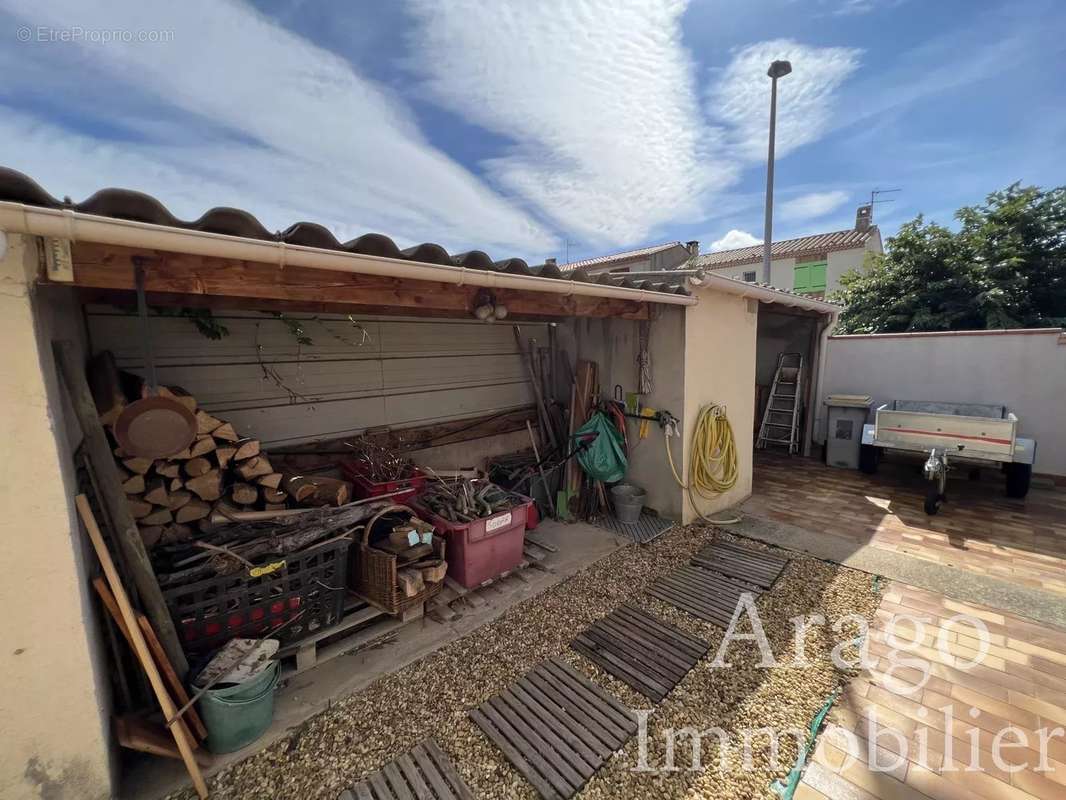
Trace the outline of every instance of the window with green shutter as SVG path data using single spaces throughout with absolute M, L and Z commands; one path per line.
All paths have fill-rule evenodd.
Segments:
M 797 262 L 794 269 L 794 282 L 793 291 L 800 293 L 825 293 L 827 287 L 826 270 L 828 262 L 824 259 L 816 260 Z

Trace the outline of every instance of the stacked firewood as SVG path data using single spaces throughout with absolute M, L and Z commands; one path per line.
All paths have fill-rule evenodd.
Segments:
M 115 455 L 121 469 L 129 508 L 139 526 L 146 545 L 150 547 L 160 541 L 180 541 L 193 537 L 192 525 L 203 526 L 211 523 L 212 515 L 227 517 L 239 512 L 253 510 L 280 510 L 285 508 L 290 495 L 282 486 L 284 476 L 275 470 L 257 439 L 241 437 L 232 425 L 198 408 L 192 396 L 160 388 L 162 393 L 168 394 L 194 410 L 197 424 L 197 437 L 190 447 L 167 458 L 155 460 L 128 455 L 116 446 Z

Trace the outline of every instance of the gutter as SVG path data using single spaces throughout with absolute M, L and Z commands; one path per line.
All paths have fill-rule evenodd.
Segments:
M 771 303 L 809 310 L 824 314 L 832 315 L 834 319 L 843 310 L 840 306 L 824 301 L 806 297 L 748 282 L 738 280 L 710 272 L 685 270 L 682 274 L 688 274 L 690 284 L 767 303 Z
M 372 275 L 493 288 L 521 290 L 570 296 L 576 295 L 685 306 L 698 303 L 697 297 L 563 279 L 509 274 L 454 266 L 428 264 L 386 257 L 375 256 L 204 232 L 86 214 L 67 209 L 51 209 L 10 202 L 0 202 L 0 230 L 36 236 L 136 248 L 145 248 L 204 256 L 260 262 L 280 266 L 296 266 L 336 272 Z

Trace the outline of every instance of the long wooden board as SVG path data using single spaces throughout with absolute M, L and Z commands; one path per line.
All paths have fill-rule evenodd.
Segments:
M 707 642 L 689 636 L 679 629 L 629 604 L 625 604 L 583 631 L 571 644 L 572 648 L 653 701 L 659 702 L 679 683 L 709 649 Z
M 618 700 L 575 671 L 558 656 L 536 666 L 508 688 L 470 712 L 470 717 L 505 755 L 542 797 L 548 800 L 562 800 L 576 794 L 592 776 L 637 730 L 636 718 Z
M 734 544 L 723 542 L 715 542 L 702 550 L 690 561 L 693 565 L 719 572 L 728 577 L 766 589 L 771 588 L 789 561 L 788 557 L 771 552 L 752 550 Z
M 341 792 L 337 800 L 410 800 L 415 797 L 421 800 L 473 800 L 473 795 L 456 770 L 453 764 L 434 739 L 430 738 L 412 748 L 353 786 Z

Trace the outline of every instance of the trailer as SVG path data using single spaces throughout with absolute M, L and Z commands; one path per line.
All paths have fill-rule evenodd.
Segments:
M 947 471 L 961 467 L 976 469 L 993 464 L 1001 465 L 1006 478 L 1006 495 L 1013 498 L 1024 498 L 1028 493 L 1037 442 L 1017 435 L 1018 418 L 1004 406 L 980 404 L 897 400 L 877 408 L 874 423 L 864 425 L 859 469 L 869 474 L 874 473 L 883 454 L 887 451 L 915 454 L 925 458 L 923 473 L 930 483 L 923 509 L 927 514 L 936 515 L 945 499 Z

